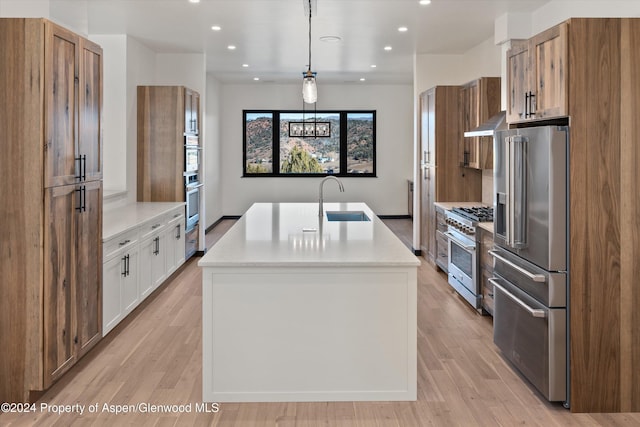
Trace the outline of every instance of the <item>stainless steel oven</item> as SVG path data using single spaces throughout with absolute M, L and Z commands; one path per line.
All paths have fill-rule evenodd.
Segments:
M 193 229 L 199 220 L 200 195 L 201 185 L 194 185 L 196 186 L 186 187 L 186 231 L 188 232 Z
M 448 282 L 460 295 L 476 309 L 480 308 L 480 297 L 481 293 L 479 288 L 480 282 L 478 279 L 478 265 L 476 253 L 476 244 L 475 240 L 467 236 L 450 226 L 448 231 L 444 234 L 448 237 L 449 260 L 448 261 Z
M 467 207 L 456 207 L 445 212 L 447 228 L 445 235 L 448 241 L 448 282 L 463 298 L 477 310 L 481 311 L 482 303 L 481 281 L 479 275 L 479 264 L 476 249 L 476 225 L 481 222 L 489 222 L 493 220 L 493 208 L 485 206 L 469 206 Z

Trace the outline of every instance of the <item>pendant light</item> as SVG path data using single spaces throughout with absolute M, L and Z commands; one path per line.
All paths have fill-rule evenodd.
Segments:
M 311 0 L 308 0 L 309 6 L 309 50 L 308 69 L 303 75 L 303 86 L 302 90 L 303 98 L 304 103 L 312 104 L 317 102 L 317 94 L 316 77 L 316 73 L 311 71 L 311 39 L 312 35 L 311 30 L 311 19 L 312 17 Z

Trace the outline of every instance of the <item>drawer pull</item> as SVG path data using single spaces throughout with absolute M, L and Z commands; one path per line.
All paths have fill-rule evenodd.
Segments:
M 489 282 L 494 285 L 494 287 L 501 291 L 509 298 L 523 309 L 529 313 L 532 317 L 541 318 L 546 318 L 546 311 L 539 309 L 535 309 L 531 307 L 524 302 L 508 291 L 502 286 L 496 282 L 495 278 L 489 278 Z
M 150 228 L 155 229 L 161 226 L 161 224 L 156 224 L 154 225 Z
M 130 241 L 129 239 L 128 239 L 124 241 L 119 243 L 119 246 L 123 246 L 131 242 Z

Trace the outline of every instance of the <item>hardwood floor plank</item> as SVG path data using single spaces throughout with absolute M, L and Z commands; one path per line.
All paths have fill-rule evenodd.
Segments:
M 201 272 L 197 265 L 198 258 L 192 258 L 159 289 L 94 348 L 37 402 L 57 405 L 78 403 L 83 405 L 102 404 L 136 405 L 140 403 L 159 404 L 191 404 L 192 412 L 151 414 L 138 412 L 123 414 L 100 412 L 82 415 L 39 412 L 32 414 L 0 414 L 0 426 L 112 426 L 116 425 L 245 427 L 370 426 L 531 426 L 611 426 L 628 427 L 640 425 L 640 414 L 572 414 L 560 405 L 546 402 L 502 357 L 492 341 L 492 322 L 490 317 L 480 316 L 453 292 L 446 281 L 446 276 L 423 261 L 418 274 L 418 400 L 414 402 L 221 403 L 217 413 L 196 412 L 195 404 L 202 404 L 202 383 Z M 224 220 L 207 237 L 207 243 L 213 245 L 235 221 Z M 394 229 L 406 231 L 405 242 L 411 239 L 410 220 L 395 220 Z

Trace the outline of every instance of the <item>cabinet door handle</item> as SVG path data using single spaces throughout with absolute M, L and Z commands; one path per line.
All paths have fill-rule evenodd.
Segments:
M 122 276 L 125 277 L 127 276 L 127 257 L 126 255 L 121 259 L 122 261 L 122 268 L 123 266 L 121 273 Z
M 86 211 L 86 187 L 84 186 L 79 186 L 75 191 L 78 195 L 78 203 L 76 207 L 75 206 L 75 210 L 79 212 L 83 212 Z
M 86 155 L 82 155 L 82 163 L 81 161 L 82 169 L 82 181 L 86 181 Z
M 179 240 L 181 237 L 181 227 L 179 223 L 176 227 L 177 232 L 176 236 L 176 240 Z
M 533 116 L 536 114 L 537 106 L 535 101 L 536 97 L 536 96 L 533 92 L 529 92 L 529 116 Z
M 155 244 L 155 248 L 153 252 L 153 254 L 157 256 L 159 253 L 159 237 L 156 237 L 154 240 Z
M 525 118 L 528 118 L 529 116 L 529 109 L 528 111 L 529 104 L 529 100 L 530 92 L 526 92 L 525 95 L 524 114 Z
M 75 158 L 75 162 L 77 162 L 77 170 L 76 168 L 77 174 L 75 175 L 75 179 L 79 181 L 82 181 L 82 156 L 80 156 Z

